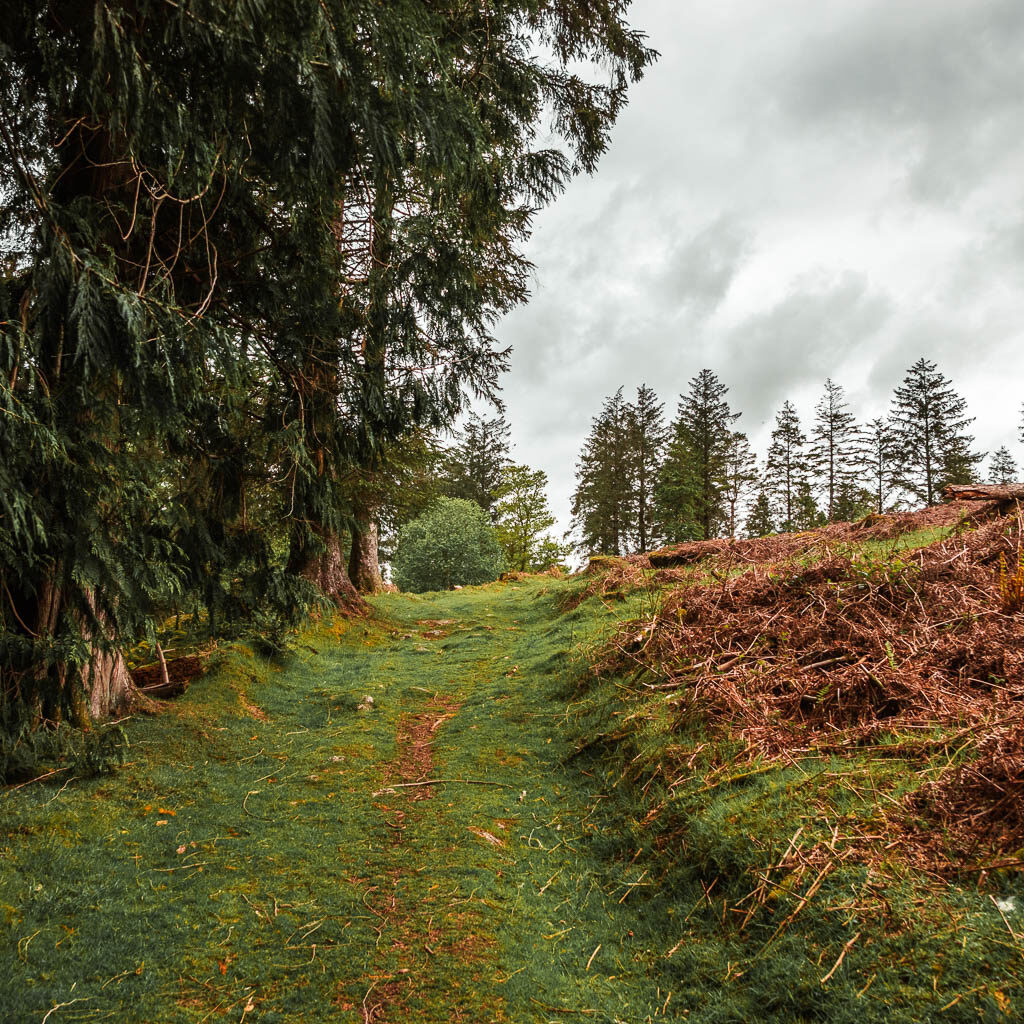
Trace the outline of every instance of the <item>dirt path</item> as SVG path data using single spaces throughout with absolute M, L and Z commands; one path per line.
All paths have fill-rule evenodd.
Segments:
M 293 659 L 278 667 L 237 659 L 193 686 L 170 715 L 130 724 L 130 766 L 113 775 L 21 790 L 0 800 L 0 968 L 8 980 L 0 994 L 0 1020 L 82 1020 L 380 1024 L 655 1020 L 668 995 L 646 965 L 631 900 L 646 883 L 628 862 L 633 853 L 603 823 L 600 784 L 567 763 L 573 748 L 564 730 L 566 693 L 562 671 L 572 635 L 540 583 L 424 598 L 382 598 L 377 621 L 321 630 Z

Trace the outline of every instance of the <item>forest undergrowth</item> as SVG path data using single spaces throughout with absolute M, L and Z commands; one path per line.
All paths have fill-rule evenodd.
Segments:
M 376 597 L 371 618 L 325 622 L 298 638 L 294 653 L 269 662 L 238 646 L 161 712 L 124 722 L 126 764 L 100 777 L 72 770 L 0 792 L 0 1017 L 10 1021 L 471 1022 L 1001 1021 L 1020 1017 L 1024 931 L 1018 824 L 1021 615 L 1015 605 L 1017 520 L 946 509 L 946 519 L 885 520 L 748 547 L 677 551 L 675 565 L 612 560 L 577 578 L 531 577 L 449 593 Z

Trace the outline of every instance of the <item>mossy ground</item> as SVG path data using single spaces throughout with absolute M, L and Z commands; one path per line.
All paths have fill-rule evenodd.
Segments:
M 380 598 L 374 619 L 327 624 L 305 636 L 297 652 L 276 665 L 236 651 L 162 716 L 129 722 L 128 765 L 91 781 L 65 775 L 0 795 L 0 1019 L 6 1021 L 271 1022 L 696 1021 L 1008 1020 L 1019 1006 L 1020 950 L 986 893 L 850 866 L 827 876 L 814 900 L 803 899 L 811 879 L 776 879 L 771 903 L 742 929 L 733 907 L 752 867 L 770 866 L 797 827 L 824 835 L 821 804 L 804 767 L 777 768 L 688 793 L 686 835 L 644 823 L 643 805 L 624 770 L 626 758 L 653 756 L 665 742 L 703 743 L 699 736 L 671 737 L 653 718 L 638 745 L 597 743 L 579 752 L 605 698 L 596 690 L 574 704 L 575 653 L 651 597 L 640 591 L 611 609 L 594 600 L 561 615 L 559 594 L 574 584 L 542 578 L 445 594 Z M 463 781 L 396 789 L 412 733 L 433 736 L 431 777 Z M 869 815 L 845 761 L 829 784 L 837 815 Z M 840 967 L 826 983 L 822 978 L 859 930 Z M 797 906 L 803 911 L 773 940 L 778 924 Z M 998 894 L 1020 892 L 1011 878 Z

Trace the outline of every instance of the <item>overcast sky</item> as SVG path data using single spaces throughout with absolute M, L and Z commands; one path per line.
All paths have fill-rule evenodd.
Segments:
M 537 266 L 532 301 L 499 324 L 497 336 L 515 349 L 504 387 L 517 460 L 545 470 L 561 528 L 567 527 L 576 455 L 604 398 L 622 384 L 630 393 L 644 381 L 659 393 L 670 415 L 690 377 L 705 366 L 717 372 L 758 453 L 763 453 L 775 412 L 786 398 L 795 402 L 806 424 L 827 375 L 847 389 L 854 411 L 866 417 L 882 412 L 906 368 L 922 355 L 934 360 L 969 402 L 979 447 L 989 451 L 1005 443 L 1021 461 L 1017 430 L 1024 387 L 1024 1 L 1006 0 L 634 0 L 630 18 L 662 56 L 634 91 L 596 175 L 576 180 L 558 202 L 539 216 L 528 254 Z

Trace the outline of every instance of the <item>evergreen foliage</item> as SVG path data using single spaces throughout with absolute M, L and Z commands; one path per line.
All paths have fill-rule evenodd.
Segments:
M 664 423 L 663 403 L 659 402 L 656 393 L 645 384 L 638 387 L 636 401 L 627 405 L 626 411 L 631 470 L 630 481 L 632 488 L 637 551 L 645 552 L 660 538 L 655 518 L 655 492 L 668 432 Z
M 777 415 L 768 453 L 764 477 L 765 485 L 773 503 L 773 513 L 780 521 L 781 528 L 784 532 L 799 528 L 796 522 L 805 520 L 810 511 L 807 501 L 810 494 L 810 463 L 806 447 L 806 437 L 802 430 L 797 412 L 790 402 L 786 401 Z
M 505 475 L 511 465 L 510 429 L 503 416 L 489 419 L 471 413 L 464 427 L 444 454 L 443 481 L 442 486 L 444 495 L 474 501 L 487 512 L 493 514 L 496 494 L 503 485 Z
M 400 530 L 393 565 L 394 581 L 401 589 L 416 593 L 484 583 L 495 580 L 505 568 L 504 556 L 488 514 L 476 502 L 455 498 L 439 498 L 431 507 Z
M 728 390 L 711 370 L 703 369 L 691 379 L 687 393 L 681 396 L 664 465 L 659 505 L 669 540 L 705 539 L 717 536 L 726 524 L 728 516 L 724 494 L 733 434 L 731 427 L 740 414 L 732 412 L 725 397 Z
M 895 443 L 889 421 L 877 416 L 866 425 L 862 451 L 863 463 L 869 477 L 868 488 L 872 496 L 872 511 L 881 514 L 887 510 L 895 474 Z
M 577 485 L 572 498 L 572 528 L 580 538 L 579 546 L 581 550 L 611 555 L 625 554 L 629 549 L 633 539 L 634 515 L 633 464 L 631 416 L 620 387 L 604 404 L 600 414 L 592 422 L 592 427 L 578 459 L 576 473 Z
M 919 501 L 931 506 L 939 501 L 944 487 L 950 484 L 974 482 L 975 468 L 984 456 L 970 451 L 974 439 L 965 432 L 974 419 L 966 415 L 966 401 L 952 389 L 949 380 L 938 371 L 936 364 L 922 357 L 907 372 L 901 385 L 895 390 L 890 413 L 890 427 L 895 467 L 894 479 L 899 486 Z
M 1001 446 L 991 457 L 988 476 L 991 481 L 998 484 L 1004 484 L 1015 482 L 1018 477 L 1018 466 L 1006 446 Z
M 525 297 L 529 265 L 521 252 L 535 210 L 555 197 L 574 172 L 594 169 L 628 90 L 655 55 L 624 21 L 627 3 L 523 0 L 496 8 L 400 1 L 386 4 L 313 0 L 284 5 L 129 3 L 22 3 L 7 4 L 0 53 L 0 411 L 0 583 L 5 594 L 0 620 L 0 723 L 4 729 L 115 710 L 125 676 L 118 648 L 149 633 L 169 610 L 192 608 L 214 633 L 236 622 L 295 624 L 320 590 L 342 585 L 341 536 L 381 500 L 370 484 L 385 471 L 386 449 L 417 430 L 447 428 L 470 396 L 493 397 L 506 358 L 489 333 L 495 318 Z M 562 148 L 539 143 L 541 115 L 551 115 Z
M 725 464 L 722 493 L 726 513 L 725 530 L 728 536 L 733 537 L 738 535 L 740 522 L 750 493 L 759 481 L 755 457 L 745 434 L 741 432 L 733 432 L 731 436 Z
M 758 492 L 746 520 L 746 536 L 753 538 L 768 536 L 775 533 L 778 529 L 772 500 L 768 491 L 763 486 Z
M 855 418 L 850 410 L 842 387 L 827 378 L 824 394 L 815 407 L 815 415 L 811 433 L 810 464 L 824 498 L 824 513 L 827 521 L 832 522 L 843 518 L 839 507 L 840 497 L 858 477 L 861 469 L 861 437 Z

